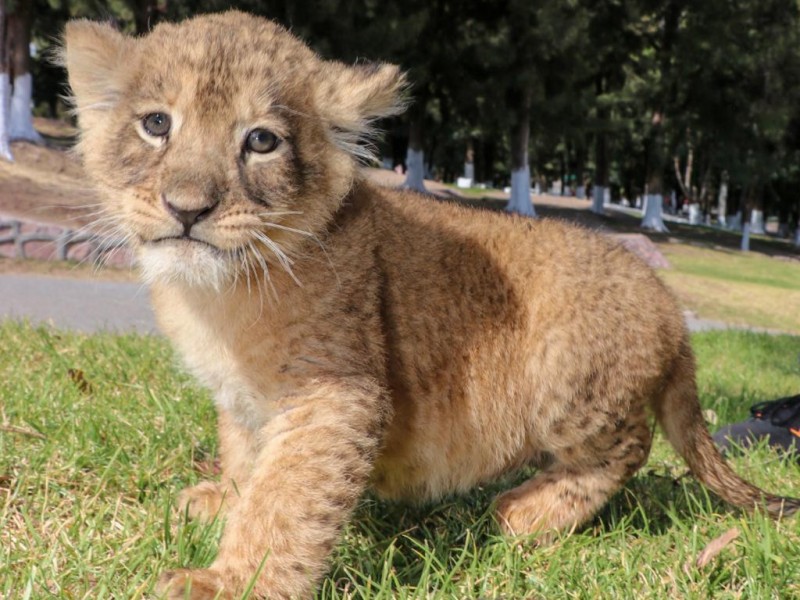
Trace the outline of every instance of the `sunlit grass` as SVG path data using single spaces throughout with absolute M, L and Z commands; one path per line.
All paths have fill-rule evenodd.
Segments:
M 5 323 L 0 330 L 0 598 L 139 598 L 149 596 L 158 573 L 167 567 L 208 565 L 213 559 L 222 525 L 188 523 L 173 509 L 176 491 L 198 479 L 216 450 L 213 409 L 209 397 L 181 372 L 165 340 L 135 336 L 81 336 Z M 334 556 L 318 598 L 418 598 L 800 598 L 800 518 L 778 522 L 734 511 L 708 495 L 690 476 L 676 454 L 659 437 L 649 463 L 588 527 L 543 549 L 500 537 L 489 508 L 494 494 L 526 475 L 421 509 L 365 498 Z M 702 401 L 725 421 L 744 416 L 750 403 L 800 391 L 800 338 L 726 332 L 696 335 L 693 339 L 700 365 L 699 376 Z M 762 447 L 734 460 L 738 471 L 771 491 L 800 495 L 800 466 Z M 704 570 L 691 563 L 707 542 L 734 526 L 742 535 Z
M 800 333 L 800 261 L 775 258 L 762 254 L 698 247 L 685 244 L 662 244 L 658 247 L 667 256 L 672 268 L 659 271 L 662 278 L 676 293 L 684 305 L 702 317 L 730 323 L 796 333 Z

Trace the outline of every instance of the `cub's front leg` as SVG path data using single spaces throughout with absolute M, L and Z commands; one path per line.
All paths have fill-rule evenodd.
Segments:
M 205 481 L 183 490 L 178 497 L 178 505 L 181 511 L 187 511 L 190 517 L 209 521 L 216 517 L 223 517 L 241 496 L 242 491 L 252 472 L 258 449 L 256 438 L 252 430 L 239 424 L 233 416 L 226 410 L 218 408 L 218 438 L 220 450 L 221 482 Z
M 208 569 L 171 571 L 162 575 L 159 588 L 171 599 L 237 598 L 255 577 L 254 597 L 274 600 L 310 597 L 326 566 L 326 561 L 367 483 L 388 416 L 388 404 L 380 387 L 369 379 L 316 380 L 307 393 L 288 400 L 290 408 L 267 424 L 257 435 L 263 441 L 249 478 L 241 489 L 241 497 L 231 508 L 217 558 Z

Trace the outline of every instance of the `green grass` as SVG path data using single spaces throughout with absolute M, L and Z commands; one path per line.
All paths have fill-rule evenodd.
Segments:
M 659 271 L 660 276 L 676 293 L 686 307 L 692 309 L 702 317 L 735 324 L 741 324 L 800 334 L 800 262 L 796 260 L 784 260 L 757 253 L 745 253 L 729 250 L 672 243 L 658 246 L 670 262 L 672 268 Z
M 708 278 L 743 283 L 753 283 L 773 288 L 796 291 L 800 291 L 800 262 L 775 259 L 763 254 L 755 253 L 744 253 L 740 251 L 671 244 L 663 248 L 669 256 L 671 262 L 676 270 L 682 273 Z
M 175 367 L 176 361 L 164 340 L 133 336 L 81 336 L 4 323 L 0 333 L 0 598 L 147 598 L 159 571 L 178 566 L 204 566 L 213 561 L 221 524 L 205 526 L 185 521 L 173 506 L 176 492 L 197 480 L 215 452 L 214 415 L 209 397 Z M 499 537 L 489 507 L 493 495 L 512 480 L 422 509 L 364 499 L 336 552 L 319 598 L 800 598 L 800 518 L 776 522 L 732 510 L 709 495 L 689 476 L 680 460 L 659 437 L 649 463 L 586 528 L 543 549 Z M 715 410 L 723 422 L 745 416 L 749 403 L 800 391 L 800 338 L 726 332 L 696 335 L 693 339 L 700 365 L 699 386 L 705 406 Z M 734 460 L 737 471 L 772 491 L 800 495 L 800 467 L 762 447 Z M 685 568 L 709 541 L 734 526 L 742 535 L 705 569 Z

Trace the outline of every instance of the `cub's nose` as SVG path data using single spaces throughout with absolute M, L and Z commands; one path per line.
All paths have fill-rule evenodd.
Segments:
M 184 235 L 188 236 L 193 225 L 207 218 L 213 211 L 218 204 L 218 201 L 211 202 L 199 208 L 187 209 L 179 207 L 169 201 L 165 195 L 162 195 L 162 202 L 167 211 L 181 223 L 184 225 Z

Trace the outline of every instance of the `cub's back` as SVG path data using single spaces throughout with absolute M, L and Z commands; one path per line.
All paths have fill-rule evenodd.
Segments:
M 653 333 L 666 326 L 672 336 L 683 331 L 683 320 L 673 296 L 649 267 L 614 240 L 576 225 L 549 219 L 532 219 L 504 213 L 462 207 L 449 202 L 427 199 L 416 194 L 381 190 L 375 209 L 381 261 L 391 289 L 404 290 L 397 309 L 425 315 L 435 311 L 447 323 L 448 317 L 467 321 L 464 325 L 532 327 L 579 327 L 583 321 L 599 329 L 616 328 L 616 335 L 625 335 L 631 328 L 640 334 Z

